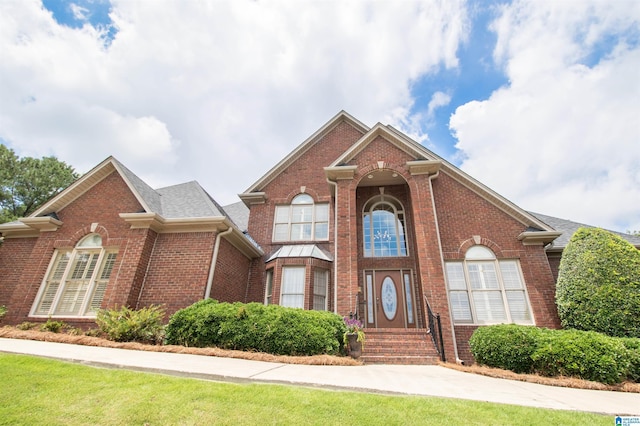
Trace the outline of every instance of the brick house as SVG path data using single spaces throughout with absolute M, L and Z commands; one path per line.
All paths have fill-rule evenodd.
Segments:
M 263 253 L 257 245 L 241 231 L 218 204 L 195 181 L 154 190 L 111 156 L 83 176 L 28 217 L 15 222 L 0 225 L 4 241 L 0 249 L 0 304 L 8 307 L 6 322 L 15 324 L 25 321 L 40 322 L 52 317 L 80 326 L 95 323 L 96 310 L 101 307 L 131 306 L 136 308 L 153 304 L 165 304 L 168 314 L 207 297 L 228 301 L 244 300 L 250 267 L 253 260 L 261 258 Z
M 239 196 L 242 201 L 222 208 L 195 182 L 153 190 L 114 158 L 107 159 L 29 217 L 0 226 L 5 242 L 0 248 L 0 304 L 10 308 L 5 322 L 43 321 L 50 316 L 77 323 L 93 323 L 96 309 L 124 305 L 136 307 L 165 303 L 168 314 L 208 296 L 221 301 L 263 302 L 306 309 L 328 310 L 360 318 L 368 329 L 364 360 L 375 362 L 429 362 L 445 354 L 447 361 L 472 361 L 467 339 L 479 325 L 510 322 L 557 328 L 559 324 L 554 298 L 558 263 L 563 248 L 578 224 L 527 212 L 390 126 L 378 124 L 370 128 L 341 111 Z M 438 328 L 430 312 L 439 314 L 441 324 Z M 640 238 L 624 236 L 637 246 Z M 442 340 L 435 339 L 440 328 Z

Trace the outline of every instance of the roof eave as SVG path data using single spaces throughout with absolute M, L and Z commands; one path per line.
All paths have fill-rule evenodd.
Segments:
M 45 216 L 43 217 L 33 217 L 21 218 L 17 221 L 3 224 L 0 224 L 0 234 L 6 238 L 25 238 L 38 237 L 41 232 L 50 232 L 57 231 L 63 222 L 52 217 Z
M 231 228 L 233 231 L 224 237 L 235 247 L 247 257 L 252 258 L 260 257 L 264 254 L 262 250 L 254 245 L 233 223 L 231 220 L 224 216 L 201 217 L 185 218 L 164 218 L 156 213 L 120 213 L 120 217 L 130 224 L 131 229 L 151 229 L 158 233 L 180 233 L 203 232 L 215 232 L 220 233 Z
M 115 171 L 117 171 L 134 195 L 145 211 L 150 211 L 150 208 L 120 168 L 117 161 L 114 157 L 110 156 L 79 178 L 69 186 L 46 202 L 28 217 L 36 217 L 59 211 L 74 201 L 91 188 Z
M 562 232 L 554 231 L 526 231 L 518 235 L 518 240 L 522 241 L 524 245 L 544 245 L 548 244 L 552 242 L 558 237 L 563 234 Z
M 238 194 L 238 196 L 244 203 L 248 207 L 254 204 L 264 204 L 266 201 L 266 192 L 246 192 L 241 194 Z
M 208 232 L 225 230 L 229 227 L 224 224 L 226 217 L 222 216 L 181 218 L 165 218 L 156 213 L 120 213 L 119 216 L 126 222 L 130 224 L 131 229 L 151 229 L 159 233 L 201 232 Z

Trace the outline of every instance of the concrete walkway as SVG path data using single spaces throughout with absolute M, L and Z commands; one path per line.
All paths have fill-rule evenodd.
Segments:
M 555 387 L 516 381 L 492 378 L 458 371 L 438 366 L 371 365 L 357 366 L 309 366 L 194 355 L 139 351 L 26 340 L 0 338 L 0 352 L 34 355 L 102 367 L 126 369 L 220 381 L 270 383 L 381 393 L 444 397 L 536 407 L 591 412 L 614 415 L 640 416 L 640 394 Z

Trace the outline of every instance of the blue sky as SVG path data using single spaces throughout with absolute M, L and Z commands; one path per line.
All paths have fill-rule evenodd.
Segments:
M 196 179 L 222 204 L 233 203 L 242 192 L 342 108 L 369 126 L 379 122 L 397 127 L 478 180 L 525 209 L 621 231 L 640 229 L 640 85 L 636 70 L 640 69 L 640 2 L 632 0 L 510 1 L 313 2 L 239 0 L 202 2 L 127 0 L 4 0 L 0 4 L 0 141 L 24 156 L 54 155 L 84 172 L 112 154 L 155 188 Z

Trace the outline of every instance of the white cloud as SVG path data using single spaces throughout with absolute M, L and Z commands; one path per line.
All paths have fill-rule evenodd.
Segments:
M 89 10 L 86 8 L 72 2 L 69 6 L 71 11 L 73 15 L 76 20 L 84 21 L 88 20 L 89 15 Z
M 494 57 L 504 65 L 511 84 L 493 93 L 488 100 L 471 102 L 458 108 L 449 123 L 459 141 L 457 146 L 466 158 L 461 165 L 464 170 L 523 207 L 543 213 L 618 230 L 640 229 L 640 103 L 640 86 L 637 78 L 640 67 L 640 46 L 626 44 L 626 36 L 637 37 L 640 23 L 640 2 L 554 2 L 522 1 L 506 7 L 494 27 L 499 38 Z M 620 41 L 595 64 L 586 64 L 596 45 L 615 39 Z
M 438 91 L 434 93 L 428 105 L 428 116 L 432 117 L 436 109 L 448 105 L 451 101 L 451 96 L 443 92 Z
M 0 2 L 0 136 L 20 155 L 55 155 L 84 172 L 111 153 L 156 187 L 196 178 L 221 203 L 236 201 L 235 194 L 243 190 L 342 108 L 371 125 L 378 121 L 400 125 L 407 120 L 413 101 L 410 92 L 412 83 L 425 73 L 457 66 L 456 49 L 465 35 L 465 12 L 461 1 L 445 2 L 434 1 L 405 3 L 400 7 L 394 2 L 370 2 L 222 1 L 209 2 L 113 0 L 111 18 L 119 32 L 108 48 L 104 46 L 100 31 L 88 25 L 76 30 L 58 25 L 37 0 L 12 0 Z

